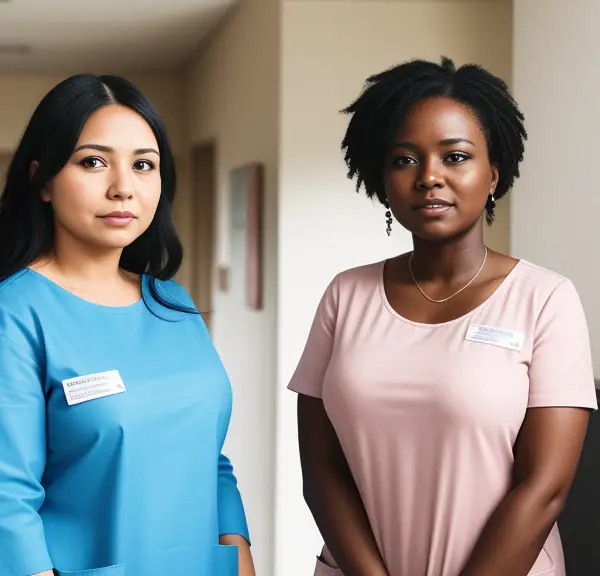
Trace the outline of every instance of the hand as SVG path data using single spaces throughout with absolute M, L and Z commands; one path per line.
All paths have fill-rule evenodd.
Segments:
M 239 576 L 256 576 L 251 550 L 247 540 L 243 537 L 239 535 L 221 535 L 219 540 L 221 545 L 230 545 L 238 547 L 238 556 Z
M 54 576 L 55 574 L 54 570 L 48 570 L 43 572 L 32 575 L 34 576 Z

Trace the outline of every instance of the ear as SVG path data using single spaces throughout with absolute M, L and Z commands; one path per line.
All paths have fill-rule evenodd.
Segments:
M 39 168 L 39 162 L 35 160 L 31 162 L 29 169 L 29 181 L 31 182 L 36 173 Z M 42 200 L 46 202 L 50 202 L 50 194 L 45 186 L 40 192 Z
M 492 165 L 491 170 L 490 196 L 491 195 L 493 195 L 495 191 L 498 184 L 499 178 L 499 171 L 496 165 Z
M 29 180 L 31 183 L 31 181 L 35 175 L 39 167 L 39 162 L 35 160 L 31 162 L 29 169 Z

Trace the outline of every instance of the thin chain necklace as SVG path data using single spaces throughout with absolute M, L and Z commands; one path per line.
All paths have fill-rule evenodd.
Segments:
M 412 252 L 408 262 L 409 266 L 409 271 L 413 281 L 416 286 L 423 296 L 428 300 L 434 303 L 443 303 L 451 299 L 460 293 L 472 284 L 479 275 L 483 269 L 485 265 L 487 259 L 488 251 L 486 246 L 485 248 L 484 259 L 478 271 L 469 282 L 457 291 L 450 296 L 446 298 L 439 300 L 430 298 L 421 288 L 418 283 L 414 275 L 412 267 L 412 262 L 414 254 L 414 251 Z

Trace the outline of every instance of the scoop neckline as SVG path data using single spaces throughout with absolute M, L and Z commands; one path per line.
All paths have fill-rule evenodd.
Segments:
M 85 307 L 111 314 L 127 314 L 137 311 L 145 305 L 146 275 L 142 275 L 141 280 L 141 285 L 142 297 L 137 301 L 131 304 L 123 306 L 115 306 L 99 304 L 77 295 L 41 273 L 26 266 L 26 272 L 30 273 L 34 276 L 53 288 L 55 291 L 67 296 L 74 302 Z
M 379 263 L 378 270 L 378 283 L 380 296 L 385 307 L 392 316 L 401 321 L 407 324 L 418 327 L 431 329 L 445 327 L 462 321 L 474 315 L 486 307 L 501 293 L 507 288 L 517 274 L 519 269 L 526 263 L 523 259 L 519 259 L 513 268 L 496 288 L 483 302 L 473 309 L 458 317 L 448 321 L 440 323 L 424 323 L 411 320 L 398 313 L 391 305 L 387 297 L 384 284 L 384 276 L 385 266 L 389 259 L 385 259 Z

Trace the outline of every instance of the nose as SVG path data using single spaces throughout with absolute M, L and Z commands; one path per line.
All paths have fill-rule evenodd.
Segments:
M 122 200 L 131 199 L 134 194 L 134 188 L 131 170 L 126 168 L 116 168 L 113 174 L 113 177 L 107 192 L 107 196 L 112 200 Z
M 445 184 L 439 163 L 434 160 L 429 160 L 421 164 L 422 168 L 416 183 L 416 187 L 420 190 L 430 190 L 436 188 L 443 188 Z

